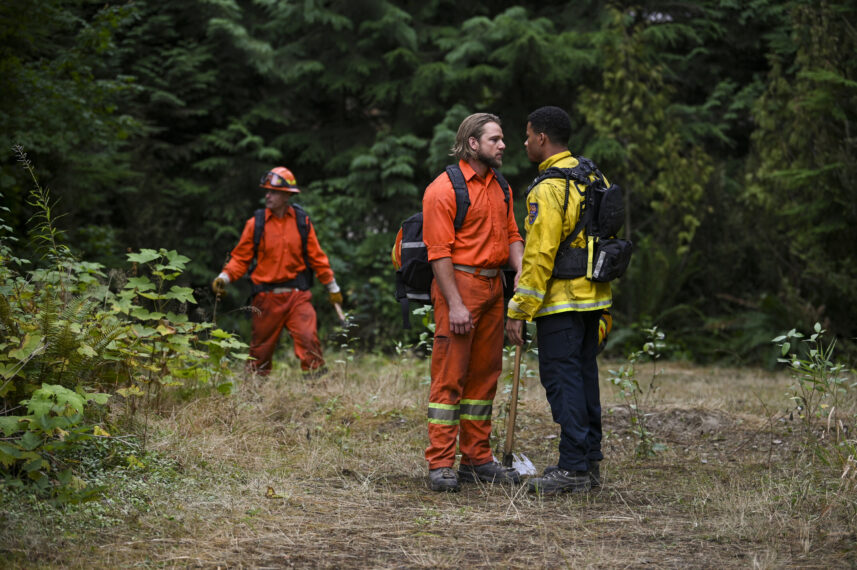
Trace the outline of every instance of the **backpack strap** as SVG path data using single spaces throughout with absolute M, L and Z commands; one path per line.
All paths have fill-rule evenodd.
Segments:
M 313 282 L 313 276 L 312 269 L 309 262 L 308 247 L 308 238 L 310 226 L 310 222 L 306 211 L 300 206 L 296 204 L 291 205 L 295 212 L 297 225 L 302 244 L 302 253 L 305 263 L 306 268 L 293 280 L 288 283 L 290 284 L 294 282 L 296 287 L 302 290 L 309 289 Z M 253 273 L 258 263 L 257 259 L 260 242 L 264 233 L 265 219 L 265 208 L 254 210 L 253 258 L 250 268 L 248 272 L 248 276 Z
M 455 195 L 456 203 L 456 215 L 454 221 L 454 230 L 460 229 L 470 205 L 470 200 L 465 178 L 458 164 L 446 166 L 447 174 L 452 184 Z
M 462 225 L 470 204 L 469 194 L 464 176 L 458 164 L 446 166 L 446 171 L 452 183 L 456 199 L 456 215 L 454 221 L 454 229 L 458 230 Z M 510 200 L 510 186 L 500 172 L 492 168 L 495 177 L 504 193 L 504 198 L 508 215 Z
M 502 189 L 504 193 L 504 198 L 506 205 L 508 215 L 510 200 L 510 187 L 507 181 L 501 173 L 497 170 L 492 168 L 494 175 Z
M 253 272 L 257 265 L 257 260 L 259 245 L 264 231 L 265 221 L 265 208 L 254 210 L 254 223 L 253 246 L 253 258 L 251 262 L 251 266 L 248 272 L 248 278 Z
M 583 185 L 584 191 L 577 191 L 584 197 L 580 205 L 581 212 L 577 223 L 570 234 L 560 243 L 559 250 L 569 246 L 585 227 L 589 227 L 592 215 L 591 192 L 588 192 L 590 186 L 598 181 L 603 182 L 603 176 L 595 164 L 588 158 L 581 156 L 577 157 L 578 165 L 572 168 L 551 167 L 540 173 L 529 186 L 527 192 L 528 193 L 537 185 L 545 179 L 554 178 L 564 179 L 566 182 L 563 205 L 563 212 L 567 210 L 570 194 L 570 182 L 573 180 Z M 590 179 L 591 173 L 596 175 L 596 181 Z
M 313 282 L 313 274 L 308 253 L 308 238 L 311 225 L 308 215 L 304 209 L 299 204 L 292 204 L 291 206 L 295 212 L 298 230 L 302 241 L 302 252 L 305 264 L 305 270 L 301 274 L 304 278 L 306 282 L 306 288 L 309 289 Z

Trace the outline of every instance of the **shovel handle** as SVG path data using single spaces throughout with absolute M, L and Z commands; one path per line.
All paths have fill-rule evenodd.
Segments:
M 513 457 L 512 451 L 514 439 L 514 435 L 518 397 L 518 391 L 520 375 L 520 366 L 523 349 L 521 345 L 516 345 L 514 361 L 512 393 L 507 423 L 505 446 L 504 447 L 503 465 L 509 467 L 512 465 Z

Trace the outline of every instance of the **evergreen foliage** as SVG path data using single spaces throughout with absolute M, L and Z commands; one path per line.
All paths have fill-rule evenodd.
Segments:
M 179 280 L 207 306 L 209 280 L 217 273 L 262 196 L 255 181 L 278 163 L 293 170 L 303 191 L 297 201 L 307 208 L 331 261 L 364 346 L 387 350 L 401 335 L 388 252 L 401 219 L 419 206 L 423 188 L 444 168 L 458 122 L 472 111 L 491 111 L 501 116 L 508 146 L 502 170 L 513 186 L 519 219 L 523 218 L 523 190 L 535 174 L 522 148 L 527 113 L 548 103 L 568 109 L 574 121 L 571 151 L 589 156 L 625 191 L 629 202 L 626 232 L 639 246 L 628 274 L 617 286 L 616 324 L 625 326 L 625 347 L 639 346 L 645 328 L 668 330 L 679 354 L 698 359 L 773 359 L 768 340 L 782 329 L 819 322 L 853 352 L 857 313 L 848 301 L 857 288 L 854 117 L 856 113 L 854 3 L 847 0 L 736 3 L 730 0 L 611 2 L 521 2 L 373 0 L 329 1 L 142 0 L 114 6 L 87 0 L 46 0 L 35 10 L 29 3 L 11 0 L 0 7 L 0 141 L 6 149 L 19 142 L 34 156 L 66 216 L 59 222 L 76 257 L 94 264 L 85 273 L 97 281 L 100 269 L 121 265 L 127 250 L 180 251 L 191 257 Z M 28 202 L 30 182 L 10 154 L 0 158 L 0 186 L 8 225 L 16 236 L 36 231 L 25 224 L 40 207 Z M 248 288 L 237 286 L 221 309 L 222 325 L 234 331 L 246 327 L 233 310 L 243 306 Z M 17 256 L 32 257 L 28 239 L 11 246 Z M 336 322 L 331 308 L 319 302 L 320 322 Z

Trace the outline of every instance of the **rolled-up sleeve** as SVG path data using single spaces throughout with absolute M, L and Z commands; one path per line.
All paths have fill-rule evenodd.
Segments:
M 452 251 L 455 240 L 454 219 L 456 212 L 455 194 L 445 173 L 437 178 L 427 187 L 423 199 L 423 240 L 427 248 L 428 260 L 431 261 L 452 256 Z

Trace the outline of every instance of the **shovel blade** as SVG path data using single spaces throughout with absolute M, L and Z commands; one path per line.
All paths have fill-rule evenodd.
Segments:
M 512 467 L 521 475 L 536 475 L 537 471 L 533 463 L 523 454 L 514 453 L 510 454 L 504 454 L 502 464 L 507 467 Z
M 536 475 L 537 471 L 532 462 L 523 454 L 513 453 L 513 460 L 512 465 L 520 475 Z

